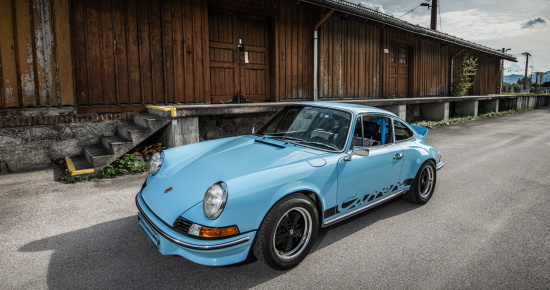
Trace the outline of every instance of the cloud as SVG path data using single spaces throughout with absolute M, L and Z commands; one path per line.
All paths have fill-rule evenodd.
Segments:
M 443 32 L 475 42 L 480 41 L 484 42 L 493 39 L 517 37 L 525 33 L 520 30 L 521 21 L 512 19 L 510 15 L 502 13 L 488 12 L 478 9 L 470 9 L 468 10 L 448 12 L 441 14 L 442 23 L 441 28 Z M 429 16 L 426 16 L 424 23 L 429 23 Z
M 378 4 L 374 4 L 366 2 L 359 2 L 358 5 L 363 7 L 378 11 L 378 12 L 385 13 L 386 13 L 382 6 L 383 5 Z
M 531 19 L 522 25 L 521 29 L 526 29 L 533 28 L 538 24 L 546 25 L 548 22 L 547 20 L 541 17 L 537 17 L 532 19 Z

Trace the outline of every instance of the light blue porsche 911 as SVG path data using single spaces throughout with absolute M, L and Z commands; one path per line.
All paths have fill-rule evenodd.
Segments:
M 150 165 L 150 174 L 136 197 L 139 225 L 162 254 L 182 256 L 194 262 L 206 265 L 226 265 L 244 261 L 250 253 L 276 270 L 290 269 L 300 263 L 310 251 L 320 227 L 327 227 L 398 196 L 418 204 L 425 204 L 432 197 L 436 183 L 436 171 L 443 166 L 440 151 L 424 142 L 428 129 L 410 125 L 392 113 L 376 108 L 349 104 L 327 103 L 299 103 L 283 107 L 255 134 L 202 142 L 169 149 L 154 155 Z

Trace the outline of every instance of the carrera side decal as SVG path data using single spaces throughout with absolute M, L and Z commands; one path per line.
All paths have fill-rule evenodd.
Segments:
M 402 182 L 398 182 L 397 184 L 386 187 L 373 193 L 368 193 L 360 197 L 350 197 L 340 205 L 335 206 L 324 211 L 324 217 L 325 219 L 333 216 L 342 212 L 350 211 L 350 210 L 361 207 L 368 203 L 373 202 L 385 196 L 392 194 L 401 190 L 406 186 L 410 186 L 414 179 L 407 179 Z

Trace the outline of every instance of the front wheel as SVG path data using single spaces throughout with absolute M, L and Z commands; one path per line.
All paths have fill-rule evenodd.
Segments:
M 319 226 L 317 210 L 314 204 L 309 198 L 302 194 L 293 194 L 284 198 L 275 204 L 268 213 L 263 221 L 257 236 L 254 246 L 254 253 L 256 257 L 274 269 L 279 270 L 287 270 L 292 268 L 299 264 L 309 253 L 315 240 Z
M 428 202 L 432 196 L 435 188 L 436 182 L 436 171 L 434 161 L 428 160 L 421 166 L 413 182 L 409 191 L 402 196 L 407 200 L 419 204 L 424 204 Z

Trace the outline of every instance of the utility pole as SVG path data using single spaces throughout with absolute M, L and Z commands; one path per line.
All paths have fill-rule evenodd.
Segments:
M 528 63 L 529 57 L 531 56 L 530 53 L 526 52 L 521 54 L 524 54 L 526 57 L 526 64 L 525 68 L 524 85 L 524 90 L 527 90 L 527 82 L 528 66 L 529 68 Z
M 438 4 L 438 0 L 430 0 L 432 1 L 431 10 L 431 20 L 430 29 L 435 30 L 437 30 L 437 22 Z

